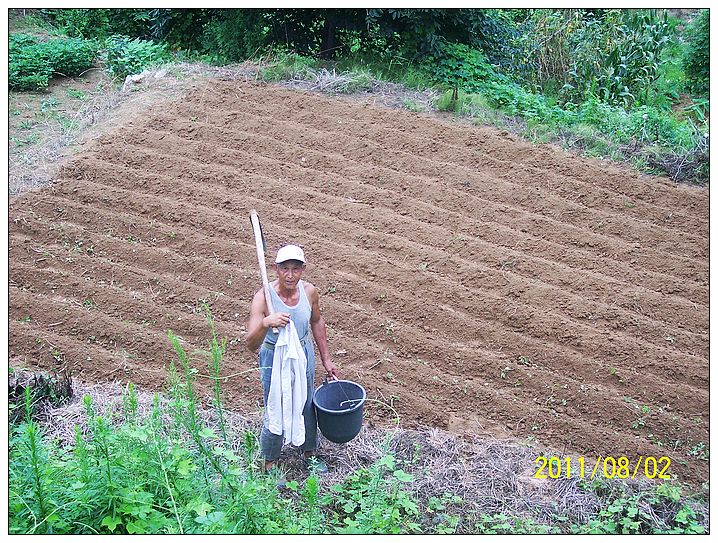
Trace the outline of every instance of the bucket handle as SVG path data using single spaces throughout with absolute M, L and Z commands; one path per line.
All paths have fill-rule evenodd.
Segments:
M 343 393 L 346 400 L 341 402 L 343 405 L 343 403 L 352 402 L 357 402 L 361 399 L 357 399 L 353 400 L 349 398 L 346 392 L 343 387 L 340 385 L 339 386 Z M 340 380 L 336 377 L 332 377 L 330 374 L 329 376 L 325 376 L 322 385 L 327 385 L 329 379 L 330 379 L 337 382 Z

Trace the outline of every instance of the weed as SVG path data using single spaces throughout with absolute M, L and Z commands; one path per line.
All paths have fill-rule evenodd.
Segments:
M 704 442 L 699 442 L 692 445 L 687 453 L 688 455 L 693 456 L 701 460 L 709 460 L 709 452 L 708 448 Z
M 528 356 L 520 355 L 517 360 L 519 364 L 526 366 L 530 366 L 532 365 L 532 361 L 531 360 Z
M 84 91 L 77 89 L 73 89 L 69 88 L 71 89 L 67 89 L 67 97 L 75 99 L 80 100 L 84 100 L 88 97 Z
M 59 101 L 54 97 L 50 97 L 44 100 L 43 100 L 40 107 L 40 111 L 43 113 L 47 113 L 57 107 Z
M 414 112 L 423 112 L 427 109 L 423 105 L 409 98 L 404 98 L 402 102 L 403 107 L 408 110 Z
M 344 485 L 336 485 L 331 489 L 336 493 L 338 533 L 345 534 L 367 533 L 372 534 L 394 534 L 419 531 L 419 507 L 408 492 L 401 487 L 413 480 L 413 476 L 398 468 L 395 456 L 385 453 L 383 457 L 369 468 L 362 468 L 346 479 Z M 385 443 L 382 449 L 387 450 L 389 443 Z
M 645 418 L 641 417 L 640 417 L 631 424 L 631 428 L 636 429 L 636 430 L 645 428 L 646 424 Z
M 387 337 L 388 335 L 395 344 L 398 340 L 395 330 L 395 322 L 389 319 L 382 326 Z
M 39 141 L 38 134 L 32 133 L 27 136 L 23 137 L 10 137 L 10 141 L 14 143 L 17 147 L 21 147 L 34 144 Z

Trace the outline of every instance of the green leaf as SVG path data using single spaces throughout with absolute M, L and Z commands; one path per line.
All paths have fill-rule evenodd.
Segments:
M 195 467 L 192 463 L 191 459 L 182 459 L 178 464 L 176 468 L 177 473 L 183 476 L 187 476 L 192 471 L 194 471 Z
M 146 523 L 141 520 L 137 520 L 131 521 L 127 524 L 127 530 L 129 534 L 133 534 L 144 533 L 146 532 Z
M 356 503 L 350 500 L 344 504 L 343 509 L 345 512 L 349 514 L 354 512 L 356 508 Z
M 196 504 L 190 505 L 190 509 L 196 512 L 200 516 L 205 516 L 215 508 L 209 503 L 203 501 L 203 502 Z
M 398 481 L 406 483 L 413 481 L 413 475 L 409 474 L 402 470 L 397 470 L 393 472 L 394 477 L 398 480 Z
M 199 436 L 206 439 L 217 439 L 217 437 L 213 429 L 206 427 L 199 432 Z
M 101 526 L 106 526 L 110 532 L 113 532 L 117 526 L 117 525 L 122 524 L 122 519 L 112 516 L 105 516 L 101 522 Z

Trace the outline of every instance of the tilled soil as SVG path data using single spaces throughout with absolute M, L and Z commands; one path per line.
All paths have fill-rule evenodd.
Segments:
M 671 458 L 670 473 L 695 485 L 708 479 L 708 327 L 708 189 L 679 186 L 598 161 L 578 158 L 554 147 L 529 145 L 501 131 L 260 84 L 214 81 L 179 100 L 144 112 L 119 130 L 103 136 L 68 163 L 50 188 L 11 200 L 9 210 L 10 365 L 70 370 L 86 381 L 129 380 L 149 389 L 165 389 L 168 363 L 176 357 L 166 335 L 169 328 L 182 337 L 188 352 L 207 348 L 209 330 L 200 304 L 209 303 L 220 335 L 229 338 L 223 373 L 227 406 L 249 413 L 260 412 L 261 394 L 254 355 L 241 345 L 251 296 L 261 286 L 248 211 L 257 208 L 270 252 L 287 242 L 303 244 L 310 264 L 304 278 L 319 287 L 333 357 L 343 377 L 363 384 L 369 397 L 367 418 L 376 425 L 391 424 L 396 410 L 403 426 L 428 425 L 458 433 L 526 440 L 567 455 L 612 456 Z M 206 358 L 197 352 L 192 356 L 203 391 L 210 388 Z

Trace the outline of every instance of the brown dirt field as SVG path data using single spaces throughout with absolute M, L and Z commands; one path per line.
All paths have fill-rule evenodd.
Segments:
M 708 191 L 638 174 L 608 163 L 574 157 L 557 148 L 527 144 L 504 132 L 356 102 L 247 82 L 213 81 L 170 103 L 150 109 L 97 140 L 66 164 L 51 187 L 11 199 L 9 207 L 10 365 L 54 369 L 65 366 L 86 382 L 127 380 L 150 389 L 164 389 L 166 369 L 174 354 L 167 339 L 168 328 L 182 336 L 189 350 L 205 348 L 209 331 L 198 304 L 209 302 L 220 334 L 230 339 L 224 372 L 227 405 L 248 414 L 258 413 L 262 403 L 255 356 L 241 345 L 250 298 L 260 283 L 248 211 L 258 209 L 271 252 L 287 241 L 304 244 L 310 262 L 305 278 L 320 288 L 331 350 L 343 377 L 363 383 L 370 397 L 393 405 L 405 427 L 430 425 L 456 433 L 521 440 L 569 455 L 671 457 L 670 472 L 693 485 L 708 480 L 708 462 L 699 452 L 709 441 Z M 391 425 L 392 410 L 369 401 L 366 416 L 375 425 Z M 206 375 L 206 361 L 197 354 L 193 363 Z M 199 378 L 208 392 L 209 379 Z

